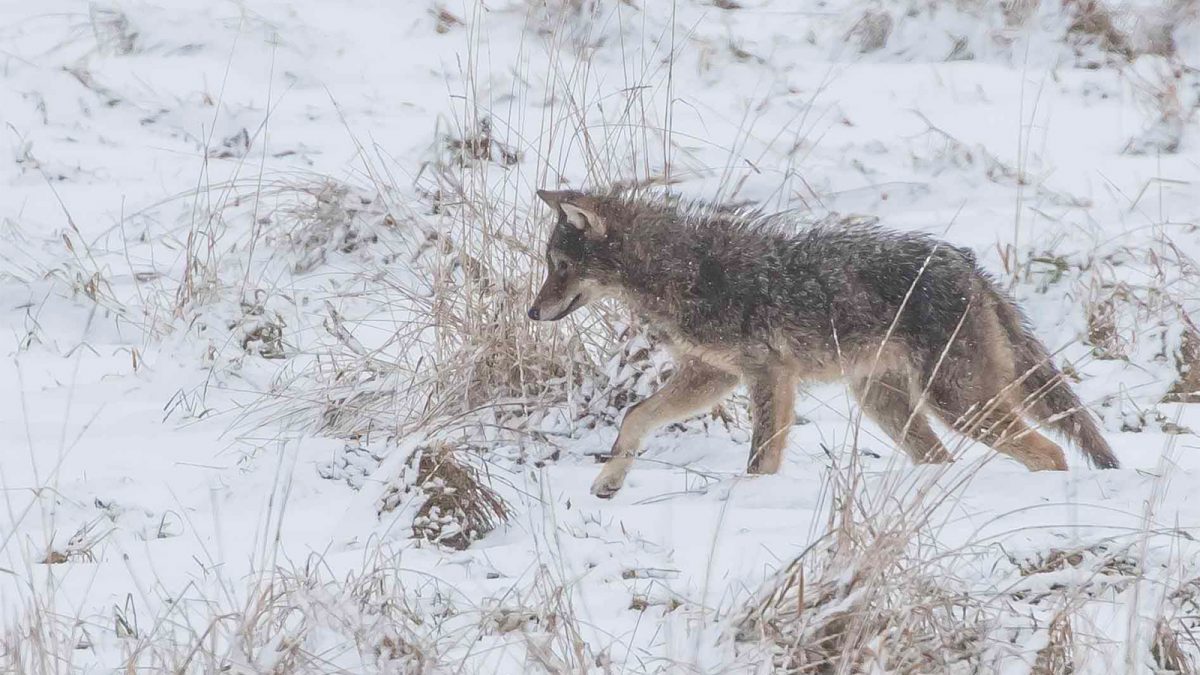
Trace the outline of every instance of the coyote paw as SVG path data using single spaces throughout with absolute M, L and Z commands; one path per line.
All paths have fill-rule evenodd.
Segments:
M 591 493 L 597 497 L 603 499 L 609 499 L 619 491 L 623 484 L 625 476 L 625 471 L 611 471 L 610 467 L 606 467 L 596 478 L 591 487 Z

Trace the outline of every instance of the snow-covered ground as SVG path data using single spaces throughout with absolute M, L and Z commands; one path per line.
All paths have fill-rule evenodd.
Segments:
M 787 628 L 747 630 L 746 617 L 800 555 L 811 584 L 841 587 L 843 608 L 940 612 L 909 580 L 970 601 L 975 637 L 939 649 L 965 658 L 897 658 L 895 636 L 868 636 L 873 660 L 822 672 L 1063 672 L 1062 651 L 1078 673 L 1194 672 L 1200 661 L 1197 625 L 1200 407 L 1178 401 L 1190 358 L 1200 365 L 1200 11 L 1195 2 L 832 0 L 385 2 L 377 0 L 46 2 L 0 4 L 0 352 L 0 622 L 0 668 L 18 672 L 764 672 L 796 664 Z M 1017 295 L 1104 425 L 1124 468 L 1040 474 L 972 447 L 952 468 L 912 467 L 836 386 L 807 390 L 780 475 L 743 477 L 749 430 L 744 404 L 656 433 L 619 495 L 604 502 L 587 493 L 625 404 L 649 392 L 670 365 L 613 306 L 586 311 L 566 326 L 527 325 L 518 318 L 539 278 L 547 215 L 534 203 L 535 188 L 638 180 L 708 199 L 751 200 L 817 218 L 830 211 L 878 215 L 886 226 L 932 232 L 967 247 Z M 506 504 L 507 520 L 463 550 L 411 536 L 438 518 L 412 452 L 446 442 Z M 862 573 L 868 553 L 890 557 L 875 577 Z

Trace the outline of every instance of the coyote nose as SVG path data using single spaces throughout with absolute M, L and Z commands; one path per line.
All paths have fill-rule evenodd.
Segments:
M 528 317 L 533 320 L 537 321 L 540 317 L 540 313 L 537 307 L 531 307 L 528 311 Z

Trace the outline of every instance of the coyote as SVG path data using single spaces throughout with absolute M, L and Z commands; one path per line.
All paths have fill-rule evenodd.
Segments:
M 972 253 L 925 235 L 887 231 L 872 224 L 833 221 L 800 228 L 786 217 L 624 191 L 590 192 L 540 190 L 537 195 L 558 214 L 546 251 L 547 276 L 528 313 L 532 320 L 555 321 L 602 297 L 618 298 L 666 338 L 677 368 L 663 389 L 627 410 L 609 460 L 595 481 L 591 492 L 606 499 L 619 491 L 645 436 L 656 428 L 713 407 L 743 381 L 751 394 L 753 431 L 747 472 L 764 475 L 778 471 L 792 418 L 796 389 L 802 382 L 847 381 L 861 408 L 917 463 L 946 463 L 953 458 L 929 424 L 929 412 L 955 431 L 1022 462 L 1030 471 L 1066 469 L 1062 448 L 1026 424 L 1024 415 L 1073 439 L 1094 466 L 1119 467 L 1111 448 L 1013 302 L 976 263 Z

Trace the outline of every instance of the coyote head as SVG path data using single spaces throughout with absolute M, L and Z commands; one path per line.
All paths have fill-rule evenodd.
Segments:
M 547 275 L 528 313 L 532 320 L 556 321 L 589 303 L 604 296 L 612 285 L 610 281 L 615 275 L 615 266 L 611 263 L 617 242 L 600 211 L 603 206 L 598 198 L 573 191 L 555 191 L 539 190 L 537 195 L 557 212 L 557 220 L 546 248 Z

